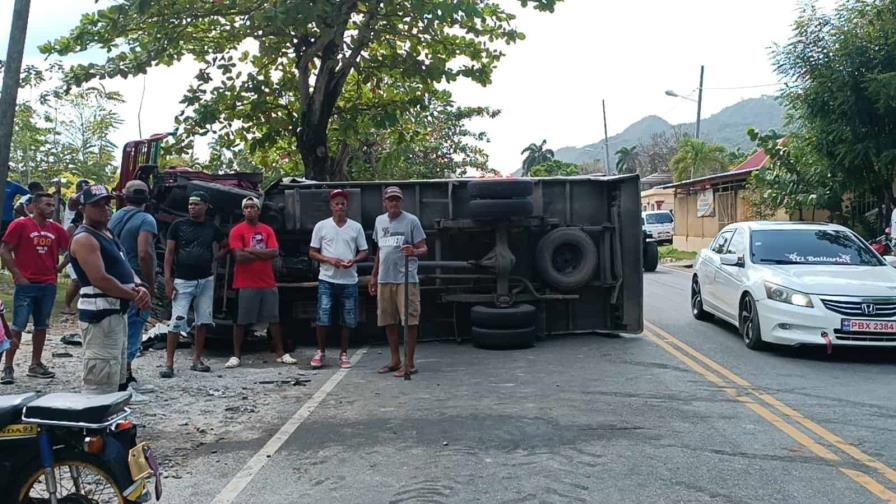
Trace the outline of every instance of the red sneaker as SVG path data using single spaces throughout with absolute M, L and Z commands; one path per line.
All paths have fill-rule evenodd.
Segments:
M 323 362 L 325 355 L 323 352 L 317 351 L 312 359 L 311 358 L 310 364 L 313 369 L 319 369 L 323 367 Z
M 340 368 L 344 369 L 348 369 L 352 367 L 352 365 L 351 361 L 346 352 L 341 352 L 339 358 L 339 364 Z

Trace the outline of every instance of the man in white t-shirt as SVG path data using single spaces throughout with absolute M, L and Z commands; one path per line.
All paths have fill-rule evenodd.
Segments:
M 318 298 L 318 318 L 316 332 L 319 347 L 310 364 L 315 370 L 323 367 L 325 357 L 327 333 L 333 322 L 334 305 L 338 305 L 341 318 L 341 349 L 338 363 L 342 369 L 351 368 L 351 362 L 347 354 L 350 332 L 357 324 L 358 277 L 356 263 L 365 259 L 368 255 L 368 247 L 362 226 L 357 222 L 347 218 L 348 193 L 344 190 L 338 189 L 330 192 L 329 201 L 332 217 L 318 222 L 313 230 L 309 255 L 311 259 L 320 263 Z

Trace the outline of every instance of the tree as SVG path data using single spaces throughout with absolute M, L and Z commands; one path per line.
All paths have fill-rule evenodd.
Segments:
M 768 219 L 780 209 L 785 209 L 788 214 L 797 214 L 801 221 L 807 216 L 813 220 L 817 208 L 825 209 L 834 214 L 839 213 L 841 206 L 841 193 L 838 187 L 840 182 L 837 178 L 833 177 L 817 154 L 812 138 L 800 133 L 793 133 L 784 139 L 773 130 L 765 133 L 759 132 L 751 128 L 747 133 L 758 147 L 769 155 L 770 161 L 764 168 L 753 173 L 747 184 L 747 194 L 753 216 L 758 219 Z
M 851 193 L 854 199 L 872 194 L 885 210 L 880 213 L 886 218 L 896 201 L 892 188 L 896 172 L 896 49 L 896 10 L 891 2 L 845 0 L 830 14 L 822 13 L 811 3 L 804 4 L 794 24 L 791 40 L 773 53 L 776 70 L 785 81 L 782 97 L 790 112 L 792 124 L 808 138 L 829 178 L 842 180 L 840 190 Z
M 545 149 L 546 140 L 542 140 L 541 144 L 531 143 L 519 153 L 524 156 L 521 167 L 523 177 L 524 176 L 528 176 L 533 167 L 551 160 L 554 158 L 554 151 L 550 149 Z
M 127 77 L 145 73 L 149 67 L 171 64 L 190 56 L 202 66 L 182 102 L 185 107 L 177 120 L 188 137 L 210 134 L 224 135 L 226 142 L 244 144 L 250 152 L 286 141 L 300 154 L 306 177 L 323 181 L 340 177 L 331 150 L 329 128 L 349 78 L 356 74 L 358 84 L 388 98 L 391 89 L 382 85 L 383 81 L 406 83 L 422 98 L 436 91 L 439 85 L 464 77 L 486 86 L 502 53 L 499 47 L 523 39 L 523 34 L 512 27 L 514 16 L 495 2 L 484 0 L 353 0 L 331 1 L 287 0 L 219 0 L 211 2 L 188 0 L 126 0 L 84 17 L 69 35 L 42 46 L 42 52 L 63 55 L 78 53 L 97 47 L 113 51 L 103 64 L 77 64 L 68 69 L 65 82 L 76 87 L 97 78 Z M 540 11 L 552 11 L 557 0 L 517 0 Z
M 616 174 L 634 173 L 638 173 L 640 165 L 638 146 L 636 145 L 629 147 L 622 147 L 615 152 L 616 158 Z
M 727 149 L 722 145 L 710 144 L 698 139 L 690 138 L 684 138 L 679 145 L 678 151 L 670 162 L 670 170 L 675 181 L 681 181 L 722 172 L 727 167 L 726 160 Z
M 92 86 L 75 91 L 68 95 L 59 95 L 57 106 L 58 122 L 56 128 L 58 132 L 58 148 L 61 156 L 59 168 L 98 183 L 109 184 L 116 173 L 115 156 L 116 147 L 110 138 L 113 131 L 121 125 L 122 121 L 115 107 L 124 101 L 119 93 L 107 91 L 101 86 Z
M 42 178 L 47 175 L 46 169 L 50 168 L 47 162 L 52 152 L 51 143 L 52 128 L 44 126 L 38 110 L 28 103 L 23 102 L 18 104 L 16 112 L 10 155 L 10 177 L 21 181 L 30 182 L 34 176 L 38 175 Z
M 580 167 L 575 164 L 552 159 L 537 165 L 531 169 L 529 176 L 536 177 L 570 176 L 580 175 Z

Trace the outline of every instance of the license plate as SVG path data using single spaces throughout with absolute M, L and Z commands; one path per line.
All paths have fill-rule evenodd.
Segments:
M 863 320 L 847 319 L 842 319 L 842 323 L 841 330 L 848 332 L 859 332 L 882 333 L 896 333 L 896 321 Z
M 38 429 L 37 425 L 29 424 L 12 424 L 0 429 L 0 438 L 8 438 L 31 437 L 38 435 Z

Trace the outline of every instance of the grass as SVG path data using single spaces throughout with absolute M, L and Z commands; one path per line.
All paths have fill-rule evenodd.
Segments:
M 659 247 L 659 254 L 660 260 L 685 261 L 692 261 L 696 258 L 697 252 L 682 251 L 677 249 L 670 245 Z
M 13 298 L 15 286 L 11 276 L 8 271 L 4 270 L 0 273 L 0 299 L 2 299 L 6 307 L 6 317 L 8 322 L 12 323 L 13 303 Z M 65 291 L 68 287 L 70 281 L 67 275 L 61 274 L 58 279 L 56 299 L 52 313 L 52 317 L 58 316 L 64 306 Z

